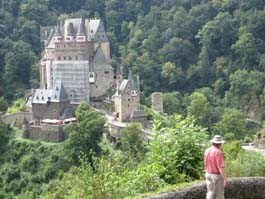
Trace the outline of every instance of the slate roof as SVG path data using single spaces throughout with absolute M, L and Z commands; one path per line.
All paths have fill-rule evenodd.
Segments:
M 131 118 L 148 117 L 147 116 L 147 115 L 144 110 L 136 110 L 131 113 Z
M 58 102 L 69 101 L 68 96 L 64 87 L 62 83 L 62 82 L 57 81 L 53 88 L 54 89 L 48 89 L 50 90 L 44 89 L 36 89 L 34 94 L 32 103 L 37 104 L 46 104 L 49 102 Z
M 129 81 L 125 79 L 124 79 L 119 87 L 118 91 L 118 95 L 123 95 Z
M 95 65 L 105 65 L 107 64 L 107 60 L 105 54 L 103 52 L 102 48 L 99 46 L 96 52 L 94 57 L 93 62 Z

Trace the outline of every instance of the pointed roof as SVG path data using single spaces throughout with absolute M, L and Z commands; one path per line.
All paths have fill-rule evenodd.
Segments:
M 138 90 L 138 84 L 136 79 L 133 75 L 131 70 L 129 70 L 128 78 L 128 82 L 129 80 L 131 82 L 132 90 Z
M 134 80 L 133 79 L 132 71 L 130 69 L 128 75 L 128 80 L 130 81 Z
M 107 60 L 105 54 L 104 54 L 102 49 L 101 46 L 99 46 L 95 54 L 95 56 L 93 62 L 95 65 L 103 65 L 107 64 Z
M 100 19 L 91 19 L 90 22 L 90 28 L 91 38 L 94 39 L 95 38 L 95 34 L 97 33 L 98 28 L 100 24 Z
M 124 79 L 118 89 L 118 95 L 123 95 L 129 82 L 128 80 Z
M 75 31 L 73 23 L 69 23 L 68 28 L 67 26 L 67 31 L 66 36 L 74 36 L 74 33 Z
M 56 37 L 60 36 L 58 37 L 62 37 L 62 33 L 61 32 L 59 23 L 57 23 L 57 24 L 54 36 Z
M 137 80 L 134 79 L 131 81 L 132 89 L 133 90 L 137 91 L 138 89 L 138 85 Z
M 64 87 L 62 82 L 60 81 L 56 81 L 53 87 L 53 89 L 36 89 L 34 94 L 32 103 L 37 104 L 46 104 L 49 102 L 58 102 L 69 101 L 67 93 Z
M 83 20 L 81 20 L 81 24 L 80 22 L 79 28 L 77 32 L 77 36 L 86 36 L 85 33 L 85 28 Z
M 52 95 L 51 97 L 51 101 L 57 102 L 68 101 L 68 96 L 66 91 L 64 87 L 62 82 L 60 81 L 56 81 L 54 86 L 53 87 Z

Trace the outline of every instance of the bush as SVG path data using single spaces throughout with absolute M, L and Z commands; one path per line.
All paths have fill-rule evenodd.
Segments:
M 148 162 L 151 164 L 153 163 L 158 165 L 159 164 L 164 167 L 164 171 L 161 175 L 165 181 L 172 184 L 181 182 L 180 174 L 184 175 L 188 178 L 197 179 L 202 175 L 203 167 L 203 158 L 204 149 L 206 138 L 206 130 L 198 126 L 194 125 L 194 123 L 188 119 L 182 121 L 181 117 L 176 117 L 175 127 L 167 128 L 160 129 L 160 127 L 155 127 L 156 132 L 151 137 L 150 145 L 148 146 L 149 152 L 147 155 Z
M 226 170 L 228 176 L 231 177 L 236 177 L 255 176 L 265 176 L 265 160 L 262 154 L 252 151 L 241 151 L 243 152 L 239 153 L 237 159 L 233 160 L 227 161 Z

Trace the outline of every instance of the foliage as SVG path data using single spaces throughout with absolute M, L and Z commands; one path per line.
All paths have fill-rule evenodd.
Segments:
M 206 140 L 206 130 L 201 127 L 194 124 L 195 123 L 188 119 L 183 120 L 179 117 L 176 116 L 175 121 L 175 126 L 161 129 L 160 124 L 161 123 L 157 123 L 154 128 L 155 131 L 151 138 L 148 148 L 149 151 L 147 155 L 148 161 L 152 163 L 160 164 L 164 169 L 160 176 L 167 182 L 172 183 L 178 183 L 184 180 L 183 176 L 188 179 L 190 178 L 193 179 L 200 178 L 203 165 L 202 163 L 202 159 L 204 147 L 203 147 Z
M 144 166 L 130 170 L 127 169 L 126 166 L 119 163 L 119 159 L 108 161 L 105 159 L 102 158 L 98 159 L 94 159 L 94 167 L 92 168 L 90 164 L 83 160 L 81 161 L 82 163 L 80 167 L 73 168 L 70 172 L 65 175 L 61 181 L 57 181 L 52 185 L 50 190 L 45 193 L 42 198 L 48 199 L 57 198 L 81 198 L 94 199 L 123 198 L 131 196 L 135 196 L 137 194 L 155 190 L 160 187 L 164 185 L 164 183 L 159 177 L 158 173 L 159 169 L 159 165 L 155 165 L 153 164 Z
M 22 111 L 24 111 L 25 107 L 24 100 L 20 98 L 20 99 L 15 100 L 12 106 L 8 108 L 7 113 L 14 113 Z
M 7 111 L 8 107 L 8 103 L 7 100 L 2 97 L 0 97 L 0 112 L 4 112 Z
M 0 153 L 3 153 L 6 149 L 7 146 L 9 142 L 12 137 L 13 130 L 12 129 L 9 125 L 5 124 L 0 118 Z
M 136 124 L 132 124 L 121 130 L 120 134 L 121 150 L 128 153 L 132 158 L 141 159 L 143 158 L 146 151 L 145 148 L 146 142 L 143 140 L 148 138 L 144 138 L 143 133 L 141 129 L 140 125 L 135 123 Z
M 244 151 L 238 155 L 237 159 L 231 160 L 228 163 L 226 167 L 226 171 L 228 176 L 235 177 L 256 176 L 264 176 L 265 174 L 265 161 L 264 157 L 261 153 L 257 152 L 249 151 Z
M 99 143 L 105 130 L 105 120 L 103 116 L 99 113 L 91 109 L 91 107 L 86 103 L 84 102 L 80 104 L 75 113 L 78 123 L 71 125 L 68 129 L 69 134 L 69 138 L 66 142 L 64 146 L 68 153 L 74 164 L 78 164 L 79 163 L 78 159 L 81 154 L 85 154 L 88 158 L 92 156 L 90 155 L 94 153 L 99 155 L 100 151 Z
M 233 134 L 235 139 L 240 139 L 245 138 L 243 137 L 247 135 L 247 123 L 244 114 L 236 109 L 226 109 L 224 113 L 221 117 L 221 120 L 216 123 L 213 127 L 213 130 L 214 134 L 218 134 L 224 136 L 226 136 L 226 134 Z

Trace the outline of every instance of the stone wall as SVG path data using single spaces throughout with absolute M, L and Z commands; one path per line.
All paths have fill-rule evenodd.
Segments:
M 23 138 L 25 138 L 33 140 L 38 140 L 50 142 L 61 142 L 67 139 L 68 137 L 68 135 L 63 126 L 55 125 L 47 125 L 43 126 L 29 126 L 23 133 Z
M 1 119 L 6 123 L 12 124 L 12 125 L 16 123 L 18 123 L 22 124 L 24 119 L 24 117 L 29 121 L 33 120 L 32 119 L 32 113 L 30 112 L 16 112 L 18 113 L 9 114 L 1 116 Z
M 228 185 L 225 189 L 225 199 L 261 199 L 265 198 L 265 191 L 264 187 L 265 183 L 265 177 L 246 177 L 242 178 L 232 178 L 228 180 Z M 173 192 L 165 193 L 158 195 L 142 198 L 145 199 L 205 199 L 206 195 L 206 187 L 205 183 L 201 183 L 196 185 L 188 187 L 184 189 L 178 190 Z

